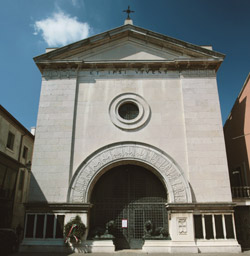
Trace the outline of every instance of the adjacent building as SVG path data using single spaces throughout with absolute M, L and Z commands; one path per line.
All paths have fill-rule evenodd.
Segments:
M 83 249 L 92 252 L 110 252 L 120 249 L 141 249 L 146 252 L 240 252 L 240 247 L 235 236 L 234 214 L 227 163 L 217 86 L 216 74 L 225 56 L 209 47 L 201 47 L 132 25 L 132 20 L 127 19 L 122 26 L 57 49 L 52 49 L 34 59 L 42 75 L 42 84 L 32 168 L 33 177 L 31 183 L 26 215 L 25 237 L 22 249 L 45 249 L 45 245 L 58 250 L 64 248 L 63 227 L 72 217 L 79 215 L 88 229 L 82 243 Z M 107 223 L 115 223 L 111 239 L 100 232 L 106 227 Z
M 24 224 L 25 210 L 24 203 L 26 203 L 30 179 L 30 171 L 33 148 L 34 140 L 34 136 L 19 122 L 0 104 L 0 209 L 1 207 L 0 216 L 0 228 L 10 228 L 17 229 L 20 233 L 24 228 Z
M 237 236 L 240 243 L 244 248 L 250 248 L 250 172 L 249 166 L 250 160 L 250 99 L 249 101 L 250 93 L 250 73 L 249 73 L 243 86 L 234 104 L 230 114 L 224 125 L 224 131 L 230 178 L 233 200 L 237 206 L 235 209 L 236 218 Z

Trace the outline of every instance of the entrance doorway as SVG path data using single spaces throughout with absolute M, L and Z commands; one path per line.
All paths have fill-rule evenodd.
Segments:
M 144 227 L 145 222 L 149 220 L 153 223 L 155 229 L 160 228 L 168 229 L 168 220 L 165 205 L 167 201 L 167 193 L 161 181 L 151 172 L 144 167 L 133 165 L 121 165 L 113 168 L 104 174 L 95 184 L 91 198 L 91 203 L 94 205 L 91 211 L 90 226 L 90 236 L 94 236 L 95 230 L 100 230 L 105 228 L 106 223 L 112 220 L 114 221 L 115 225 L 113 232 L 115 246 L 116 250 L 127 249 L 141 249 L 143 245 Z

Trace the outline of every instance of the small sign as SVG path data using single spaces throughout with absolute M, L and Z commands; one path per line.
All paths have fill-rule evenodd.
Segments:
M 122 219 L 122 228 L 127 228 L 127 226 L 128 220 L 126 219 Z

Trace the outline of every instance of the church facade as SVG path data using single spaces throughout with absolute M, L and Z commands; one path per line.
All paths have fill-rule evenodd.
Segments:
M 108 252 L 124 249 L 140 249 L 146 252 L 240 252 L 235 233 L 234 214 L 227 165 L 216 78 L 216 73 L 225 56 L 208 48 L 194 45 L 132 25 L 131 20 L 127 20 L 123 26 L 46 53 L 34 58 L 35 62 L 42 74 L 42 84 L 36 133 L 29 201 L 27 205 L 25 235 L 22 248 L 48 248 L 43 245 L 63 250 L 64 244 L 63 226 L 78 214 L 87 228 L 81 246 L 90 252 Z M 112 223 L 112 233 L 107 229 L 108 223 Z

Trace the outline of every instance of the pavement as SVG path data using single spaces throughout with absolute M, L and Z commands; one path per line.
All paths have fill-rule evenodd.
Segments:
M 113 253 L 90 253 L 89 256 L 112 256 L 110 255 L 117 256 L 144 256 L 148 255 L 153 256 L 167 256 L 171 254 L 169 253 L 147 253 L 143 252 L 140 250 L 123 250 L 121 251 L 117 251 Z M 41 253 L 35 252 L 37 253 L 25 252 L 18 252 L 20 253 L 11 254 L 11 256 L 62 256 L 86 256 L 86 253 L 52 253 L 47 252 Z M 250 251 L 245 251 L 241 253 L 202 253 L 202 256 L 250 256 Z M 173 256 L 195 256 L 195 254 L 189 253 L 174 253 Z

